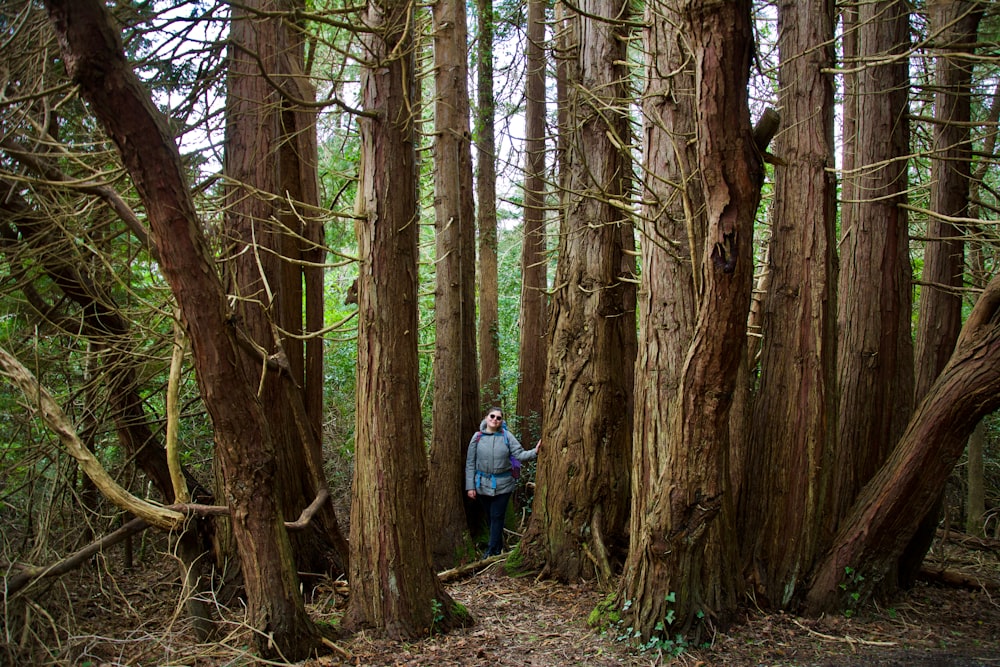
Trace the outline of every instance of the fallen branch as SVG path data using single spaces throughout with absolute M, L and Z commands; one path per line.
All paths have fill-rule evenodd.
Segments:
M 123 541 L 130 536 L 148 528 L 151 524 L 141 518 L 135 518 L 128 522 L 122 527 L 58 562 L 48 566 L 20 566 L 16 573 L 5 579 L 4 586 L 5 599 L 8 599 L 32 581 L 37 579 L 61 576 L 79 567 L 90 558 L 106 548 L 110 547 Z
M 934 567 L 923 565 L 917 575 L 918 580 L 977 591 L 985 590 L 991 592 L 1000 592 L 1000 581 L 991 578 L 975 576 L 956 570 L 943 567 Z
M 461 579 L 472 574 L 486 566 L 490 565 L 495 562 L 506 559 L 506 555 L 497 555 L 437 573 L 439 578 L 442 582 L 449 582 Z
M 898 642 L 866 640 L 852 637 L 848 635 L 841 637 L 821 633 L 806 627 L 797 620 L 793 619 L 793 622 L 799 627 L 811 635 L 829 641 L 851 644 L 859 644 L 873 646 L 887 647 L 896 646 Z
M 959 544 L 964 547 L 987 551 L 1000 551 L 1000 540 L 976 536 L 949 530 L 937 529 L 937 537 L 942 540 Z
M 16 572 L 4 580 L 4 596 L 8 598 L 22 589 L 33 580 L 60 576 L 78 568 L 99 552 L 123 541 L 128 537 L 149 528 L 152 524 L 142 518 L 135 518 L 117 530 L 93 542 L 67 557 L 48 566 L 15 565 Z M 218 516 L 229 515 L 229 507 L 205 505 L 190 503 L 182 503 L 167 506 L 163 509 L 181 513 L 188 516 Z M 325 489 L 320 491 L 310 505 L 304 509 L 297 521 L 284 523 L 288 530 L 300 530 L 308 526 L 313 516 L 328 498 L 329 492 Z

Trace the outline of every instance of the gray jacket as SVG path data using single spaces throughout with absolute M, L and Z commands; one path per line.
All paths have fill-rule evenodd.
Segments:
M 474 435 L 469 445 L 465 473 L 465 491 L 474 490 L 479 494 L 491 496 L 514 492 L 517 484 L 511 473 L 511 464 L 509 459 L 511 455 L 523 462 L 534 460 L 537 456 L 536 449 L 524 450 L 515 436 L 505 428 L 495 433 L 486 433 L 486 421 L 481 422 L 479 434 Z

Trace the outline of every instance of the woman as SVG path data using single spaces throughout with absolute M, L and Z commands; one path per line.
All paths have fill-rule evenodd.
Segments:
M 493 406 L 488 412 L 469 445 L 466 465 L 465 486 L 469 499 L 479 499 L 485 506 L 490 528 L 489 545 L 484 557 L 500 555 L 503 545 L 503 530 L 507 505 L 511 494 L 517 486 L 512 474 L 511 456 L 523 462 L 535 459 L 540 448 L 541 440 L 533 450 L 524 450 L 519 442 L 504 426 L 502 409 Z

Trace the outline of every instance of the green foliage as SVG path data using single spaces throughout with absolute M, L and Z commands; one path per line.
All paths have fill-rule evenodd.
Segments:
M 432 621 L 429 632 L 431 636 L 438 634 L 442 631 L 442 626 L 445 619 L 443 604 L 435 598 L 431 600 Z
M 846 579 L 839 584 L 839 588 L 845 592 L 845 596 L 846 605 L 844 611 L 844 616 L 850 618 L 855 614 L 857 606 L 862 597 L 861 586 L 865 579 L 861 573 L 846 565 L 844 569 Z
M 631 625 L 626 625 L 633 603 L 629 598 L 624 601 L 620 609 L 616 608 L 616 597 L 612 594 L 596 606 L 588 617 L 588 625 L 599 629 L 603 635 L 613 636 L 615 641 L 629 643 L 642 652 L 654 652 L 676 658 L 686 651 L 690 645 L 689 641 L 683 633 L 670 631 L 676 620 L 676 611 L 669 606 L 663 618 L 655 624 L 653 633 L 645 640 L 641 630 Z M 672 604 L 676 602 L 676 593 L 670 592 L 665 597 L 665 602 Z M 704 613 L 699 611 L 696 615 L 699 620 L 704 619 Z

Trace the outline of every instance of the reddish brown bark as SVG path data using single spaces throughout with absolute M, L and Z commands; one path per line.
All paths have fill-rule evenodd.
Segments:
M 812 580 L 806 602 L 806 612 L 812 614 L 837 611 L 850 604 L 862 604 L 887 584 L 893 588 L 894 567 L 921 520 L 936 502 L 971 433 L 981 418 L 1000 406 L 1000 326 L 997 318 L 1000 313 L 1000 279 L 995 279 L 979 299 L 962 332 L 952 357 L 920 405 L 887 462 L 860 494 L 829 551 L 820 563 Z
M 281 363 L 263 367 L 261 354 L 248 348 L 242 356 L 247 377 L 260 377 L 260 394 L 275 441 L 281 490 L 280 503 L 284 516 L 296 516 L 327 486 L 321 463 L 322 371 L 321 340 L 310 340 L 307 363 L 304 316 L 308 316 L 314 331 L 322 329 L 322 275 L 316 276 L 322 257 L 322 225 L 317 219 L 317 187 L 314 116 L 294 103 L 314 96 L 303 80 L 303 48 L 295 27 L 277 13 L 295 8 L 295 0 L 257 0 L 233 9 L 229 38 L 225 170 L 228 186 L 224 222 L 234 258 L 225 267 L 238 319 L 258 349 Z M 346 573 L 349 552 L 330 501 L 306 530 L 291 535 L 300 571 L 336 575 Z
M 833 77 L 828 72 L 833 65 L 834 6 L 831 0 L 782 1 L 778 8 L 779 87 L 783 129 L 776 142 L 775 153 L 783 163 L 777 166 L 766 294 L 763 298 L 761 358 L 745 472 L 741 532 L 746 538 L 744 549 L 759 604 L 784 607 L 800 592 L 800 579 L 810 568 L 823 545 L 822 520 L 828 513 L 828 478 L 835 439 L 836 261 L 835 230 L 836 225 L 834 162 Z
M 557 285 L 552 298 L 551 340 L 541 453 L 531 527 L 524 540 L 529 557 L 543 564 L 551 575 L 566 581 L 595 576 L 605 582 L 624 553 L 628 511 L 629 471 L 631 448 L 633 372 L 636 351 L 634 242 L 632 222 L 615 203 L 629 200 L 631 186 L 631 159 L 621 147 L 629 144 L 625 61 L 627 5 L 618 0 L 586 0 L 577 17 L 573 92 L 570 100 L 567 210 L 560 236 Z
M 528 0 L 525 97 L 525 161 L 523 239 L 521 262 L 522 284 L 521 293 L 519 367 L 519 377 L 516 413 L 521 420 L 521 431 L 525 441 L 542 431 L 547 348 L 546 328 L 548 315 L 545 210 L 545 63 L 543 47 L 545 33 L 544 0 Z
M 669 632 L 687 632 L 703 615 L 725 617 L 733 614 L 741 591 L 736 573 L 736 553 L 729 527 L 733 510 L 728 488 L 729 412 L 738 364 L 746 348 L 746 326 L 753 273 L 752 258 L 753 219 L 759 199 L 763 173 L 758 151 L 753 141 L 746 93 L 752 47 L 749 1 L 725 3 L 684 3 L 679 28 L 690 42 L 695 65 L 698 159 L 708 227 L 702 260 L 704 284 L 697 319 L 676 394 L 667 409 L 658 448 L 645 450 L 650 457 L 648 477 L 633 485 L 647 490 L 646 513 L 633 521 L 630 557 L 617 597 L 632 603 L 623 616 L 626 624 L 648 639 L 669 616 L 674 619 Z
M 913 355 L 910 326 L 911 312 L 911 277 L 906 210 L 899 205 L 905 202 L 908 143 L 907 103 L 908 77 L 906 57 L 886 58 L 890 54 L 903 54 L 908 47 L 909 25 L 906 4 L 898 0 L 881 0 L 859 5 L 856 30 L 860 49 L 856 61 L 848 61 L 848 67 L 862 69 L 854 79 L 853 97 L 845 102 L 856 113 L 850 171 L 844 171 L 845 197 L 843 202 L 838 314 L 838 388 L 840 401 L 832 494 L 835 520 L 850 507 L 859 490 L 876 472 L 908 423 L 913 403 Z
M 463 507 L 465 449 L 472 434 L 478 429 L 480 417 L 478 371 L 476 358 L 475 297 L 475 221 L 469 117 L 467 20 L 464 0 L 438 0 L 433 6 L 435 72 L 435 132 L 434 147 L 436 255 L 434 388 L 429 481 L 425 514 L 435 569 L 453 566 L 468 529 Z
M 217 276 L 186 182 L 180 157 L 163 118 L 123 57 L 120 36 L 111 29 L 106 9 L 101 2 L 52 0 L 47 5 L 68 73 L 78 85 L 104 129 L 117 146 L 144 203 L 153 236 L 160 250 L 161 268 L 181 309 L 189 336 L 201 391 L 212 420 L 246 586 L 249 621 L 255 630 L 255 646 L 262 655 L 280 654 L 287 659 L 304 658 L 314 647 L 318 636 L 304 609 L 288 538 L 276 503 L 275 456 L 268 425 L 249 378 L 243 373 L 221 283 Z
M 355 457 L 351 514 L 350 601 L 345 623 L 346 627 L 370 627 L 395 639 L 409 639 L 465 621 L 432 570 L 423 514 L 428 474 L 422 432 L 418 386 L 417 323 L 417 171 L 413 121 L 408 104 L 415 96 L 412 6 L 404 0 L 370 1 L 365 16 L 368 61 L 362 71 L 361 86 L 364 115 L 360 120 L 362 160 L 359 190 L 357 237 L 361 265 L 358 282 L 358 352 Z

